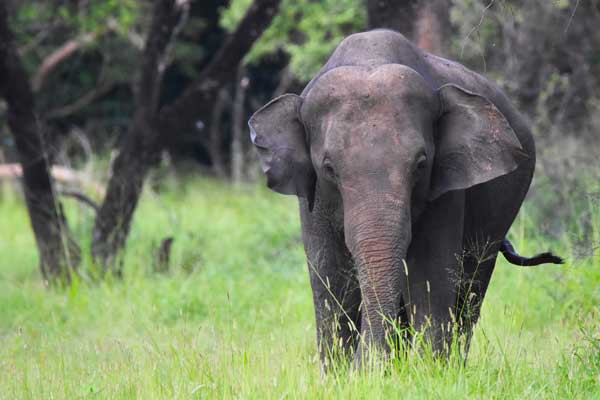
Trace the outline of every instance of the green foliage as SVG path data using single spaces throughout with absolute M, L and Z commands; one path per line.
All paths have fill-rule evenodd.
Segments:
M 77 32 L 95 32 L 105 29 L 107 20 L 113 18 L 124 32 L 135 24 L 142 9 L 139 2 L 132 0 L 107 0 L 100 2 L 85 2 L 74 5 L 75 3 L 26 1 L 20 2 L 16 10 L 14 28 L 19 29 L 24 33 L 27 28 L 39 29 L 40 24 L 53 24 Z
M 0 192 L 0 215 L 4 216 L 0 241 L 0 369 L 0 393 L 7 398 L 278 398 L 351 398 L 536 399 L 559 398 L 591 399 L 600 397 L 600 332 L 598 324 L 600 297 L 600 251 L 577 257 L 571 239 L 580 230 L 578 220 L 565 220 L 565 231 L 558 236 L 544 234 L 545 221 L 537 220 L 538 197 L 529 200 L 513 226 L 510 237 L 522 253 L 530 255 L 550 248 L 569 258 L 566 265 L 523 269 L 499 260 L 484 306 L 467 366 L 453 355 L 448 363 L 436 360 L 426 351 L 393 360 L 387 369 L 353 372 L 344 364 L 336 365 L 332 374 L 322 377 L 316 350 L 312 301 L 301 242 L 296 201 L 254 186 L 234 188 L 207 180 L 176 181 L 173 177 L 162 180 L 158 193 L 147 190 L 139 206 L 128 243 L 123 280 L 108 279 L 95 283 L 89 276 L 91 261 L 84 261 L 82 277 L 67 289 L 46 289 L 41 284 L 28 217 L 21 198 L 7 187 Z M 90 211 L 71 200 L 63 201 L 74 231 L 87 248 L 92 220 Z M 170 273 L 153 274 L 154 250 L 165 236 L 175 236 Z M 577 213 L 586 213 L 593 221 L 591 234 L 597 246 L 600 242 L 600 203 L 591 200 L 586 207 L 581 201 Z M 581 183 L 586 192 L 598 191 L 597 182 Z M 544 197 L 554 197 L 553 187 L 544 187 Z M 572 200 L 580 197 L 581 193 L 571 192 Z
M 173 57 L 177 62 L 184 74 L 191 79 L 197 78 L 200 72 L 198 66 L 200 62 L 204 60 L 209 56 L 202 44 L 195 41 L 183 40 L 176 40 L 173 47 Z M 196 37 L 203 37 L 202 33 L 207 27 L 206 19 L 198 17 L 189 17 L 181 32 L 181 36 Z
M 35 95 L 37 112 L 43 117 L 47 113 L 74 104 L 100 88 L 104 88 L 99 94 L 107 94 L 111 88 L 123 83 L 131 83 L 138 69 L 140 48 L 148 22 L 151 3 L 132 0 L 118 0 L 83 2 L 25 1 L 14 2 L 10 15 L 11 27 L 15 34 L 17 47 L 29 76 L 33 79 L 42 63 L 75 43 L 80 45 L 78 49 L 60 62 L 48 75 Z M 114 96 L 97 96 L 99 100 L 79 109 L 76 117 L 83 119 L 92 127 L 97 123 L 117 127 L 123 123 L 123 117 L 128 118 L 132 108 L 131 95 L 122 100 L 123 91 Z M 86 132 L 89 139 L 95 132 Z
M 291 58 L 290 62 L 291 70 L 297 77 L 303 80 L 309 80 L 316 74 L 333 50 L 346 35 L 366 29 L 366 14 L 363 2 L 359 0 L 328 0 L 322 1 L 300 0 L 283 0 L 279 13 L 275 18 L 272 24 L 255 45 L 251 52 L 246 57 L 247 62 L 255 62 L 261 57 L 278 49 L 283 50 L 289 54 Z M 252 1 L 248 0 L 234 0 L 228 9 L 223 11 L 221 24 L 228 30 L 233 30 L 248 8 Z

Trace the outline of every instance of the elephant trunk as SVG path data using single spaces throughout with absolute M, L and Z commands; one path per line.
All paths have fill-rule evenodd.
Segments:
M 404 268 L 403 263 L 411 240 L 410 193 L 402 196 L 396 194 L 370 195 L 360 201 L 344 201 L 344 219 L 346 244 L 353 256 L 357 269 L 362 298 L 361 327 L 363 340 L 357 352 L 357 357 L 363 358 L 364 348 L 374 346 L 385 352 L 389 351 L 388 340 L 392 321 L 396 321 L 401 308 L 401 281 Z

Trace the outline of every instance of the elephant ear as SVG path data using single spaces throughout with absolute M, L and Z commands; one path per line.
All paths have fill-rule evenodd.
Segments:
M 248 123 L 251 134 L 251 139 L 258 152 L 262 169 L 266 175 L 268 187 L 277 192 L 284 194 L 292 194 L 307 199 L 310 211 L 313 205 L 316 181 L 316 175 L 309 154 L 304 127 L 299 115 L 299 111 L 303 101 L 301 97 L 291 94 L 285 94 L 274 99 L 253 114 Z
M 449 191 L 468 188 L 488 181 L 511 172 L 517 168 L 520 162 L 527 158 L 515 133 L 502 113 L 486 98 L 454 85 L 443 85 L 438 91 L 441 103 L 441 113 L 436 134 L 436 146 L 430 194 L 430 201 Z

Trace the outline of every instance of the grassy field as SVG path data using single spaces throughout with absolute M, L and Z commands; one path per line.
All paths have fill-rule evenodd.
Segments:
M 579 256 L 575 249 L 585 235 L 600 243 L 600 203 L 591 197 L 584 207 L 593 229 L 583 230 L 575 221 L 558 240 L 541 236 L 535 204 L 525 206 L 512 228 L 511 239 L 522 253 L 530 255 L 550 248 L 568 258 L 567 265 L 523 269 L 499 261 L 487 296 L 467 365 L 453 359 L 447 362 L 413 355 L 393 362 L 385 372 L 352 373 L 344 369 L 322 377 L 316 350 L 312 302 L 302 247 L 295 199 L 275 195 L 257 187 L 235 188 L 209 181 L 168 182 L 158 194 L 147 190 L 137 211 L 125 258 L 124 278 L 94 283 L 87 277 L 90 261 L 85 259 L 82 276 L 67 289 L 44 289 L 37 266 L 37 256 L 25 208 L 19 195 L 6 188 L 0 192 L 0 399 L 164 399 L 216 398 L 264 399 L 383 398 L 428 399 L 600 399 L 600 255 Z M 71 226 L 84 247 L 89 248 L 92 214 L 71 200 L 65 200 Z M 154 251 L 161 239 L 173 235 L 172 270 L 166 274 L 153 273 Z

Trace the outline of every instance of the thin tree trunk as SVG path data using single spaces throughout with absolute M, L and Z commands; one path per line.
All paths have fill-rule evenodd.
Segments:
M 450 0 L 367 0 L 368 25 L 370 29 L 385 28 L 396 30 L 404 35 L 424 50 L 439 55 L 447 55 L 449 50 L 450 26 L 449 12 L 450 8 Z
M 12 33 L 9 28 L 6 8 L 4 3 L 0 3 L 0 92 L 7 102 L 8 108 L 8 123 L 15 141 L 20 163 L 22 167 L 24 195 L 40 257 L 40 266 L 43 277 L 49 283 L 62 279 L 69 279 L 71 271 L 79 265 L 81 251 L 71 236 L 60 204 L 54 193 L 53 184 L 48 171 L 48 162 L 37 117 L 34 111 L 34 99 L 29 80 L 16 50 Z
M 227 177 L 227 173 L 222 149 L 223 145 L 223 139 L 221 121 L 226 104 L 228 101 L 228 94 L 226 89 L 222 88 L 219 92 L 214 107 L 210 123 L 209 152 L 212 168 L 216 176 L 223 178 Z
M 92 255 L 95 261 L 105 268 L 115 267 L 116 256 L 124 246 L 130 227 L 131 221 L 143 187 L 144 180 L 151 166 L 156 162 L 155 158 L 159 153 L 155 151 L 157 132 L 150 116 L 150 121 L 145 121 L 145 116 L 137 115 L 134 119 L 126 140 L 113 164 L 111 178 L 109 182 L 104 200 L 96 216 L 92 239 Z
M 243 61 L 238 68 L 238 75 L 236 81 L 236 89 L 233 104 L 233 116 L 232 120 L 233 128 L 233 134 L 231 146 L 231 153 L 232 181 L 239 184 L 244 178 L 245 156 L 244 141 L 246 129 L 246 120 L 244 111 L 244 107 L 246 92 L 248 85 L 248 79 L 245 75 L 246 71 Z
M 136 96 L 137 107 L 129 131 L 113 164 L 111 177 L 107 189 L 106 196 L 96 217 L 92 238 L 92 256 L 103 268 L 114 267 L 117 255 L 124 246 L 129 231 L 133 213 L 137 205 L 143 186 L 144 180 L 151 166 L 157 162 L 160 153 L 158 123 L 156 118 L 162 72 L 161 64 L 179 16 L 179 8 L 176 0 L 155 0 L 151 24 L 143 55 L 139 81 Z
M 414 30 L 413 39 L 420 48 L 434 54 L 442 56 L 448 56 L 449 54 L 451 31 L 449 11 L 450 9 L 450 4 L 449 0 L 432 0 L 426 1 L 422 0 L 418 10 Z
M 369 29 L 385 28 L 394 30 L 403 34 L 410 39 L 413 39 L 413 34 L 417 8 L 420 0 L 367 0 L 367 21 Z

